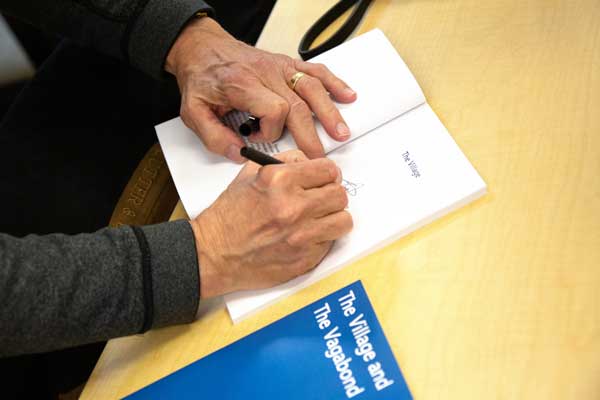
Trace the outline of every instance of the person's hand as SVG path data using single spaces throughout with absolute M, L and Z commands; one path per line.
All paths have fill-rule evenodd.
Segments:
M 333 241 L 349 232 L 353 224 L 351 215 L 345 210 L 348 200 L 345 189 L 341 185 L 341 172 L 333 161 L 323 158 L 309 160 L 299 151 L 293 151 L 277 156 L 288 163 L 261 167 L 251 162 L 247 163 L 236 178 L 212 205 L 190 222 L 195 236 L 200 272 L 200 292 L 202 299 L 240 290 L 266 288 L 289 280 L 315 267 L 331 248 Z
M 232 109 L 245 111 L 260 119 L 260 131 L 250 136 L 252 141 L 274 141 L 280 137 L 285 124 L 292 134 L 298 147 L 310 158 L 323 157 L 324 151 L 316 133 L 312 113 L 316 115 L 329 135 L 340 142 L 350 138 L 350 132 L 329 94 L 339 102 L 347 103 L 356 100 L 356 93 L 323 65 L 295 60 L 285 55 L 268 53 L 245 44 L 235 39 L 210 18 L 205 17 L 193 21 L 186 26 L 172 47 L 166 60 L 165 69 L 176 76 L 182 97 L 180 114 L 184 123 L 198 135 L 208 149 L 238 162 L 244 161 L 238 150 L 245 144 L 234 132 L 222 123 L 219 118 Z M 291 79 L 298 71 L 307 74 L 299 79 L 293 91 L 288 85 Z

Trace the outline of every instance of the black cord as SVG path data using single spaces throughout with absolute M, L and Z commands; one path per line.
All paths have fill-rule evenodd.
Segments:
M 298 52 L 303 60 L 308 60 L 344 42 L 353 32 L 360 22 L 372 0 L 342 0 L 336 4 L 312 25 L 303 37 L 299 45 Z M 312 49 L 309 48 L 316 38 L 330 25 L 345 12 L 356 4 L 356 7 L 349 18 L 344 23 L 332 36 L 320 45 Z

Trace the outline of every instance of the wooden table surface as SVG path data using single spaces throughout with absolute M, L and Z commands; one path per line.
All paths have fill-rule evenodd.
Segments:
M 220 299 L 204 304 L 201 318 L 191 325 L 167 328 L 109 342 L 83 393 L 82 399 L 112 399 L 128 394 L 248 334 L 357 279 L 362 280 L 415 399 L 600 399 L 600 0 L 442 0 L 436 1 L 376 0 L 357 33 L 379 27 L 387 34 L 418 80 L 430 104 L 489 186 L 489 195 L 354 264 L 233 327 Z M 257 46 L 294 56 L 302 33 L 335 1 L 279 0 Z

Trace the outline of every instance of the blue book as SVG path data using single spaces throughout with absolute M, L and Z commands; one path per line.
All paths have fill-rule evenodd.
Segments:
M 378 399 L 412 399 L 411 395 L 361 282 L 357 281 L 289 315 L 230 345 L 207 356 L 132 394 L 127 399 L 287 399 L 359 399 L 363 400 Z

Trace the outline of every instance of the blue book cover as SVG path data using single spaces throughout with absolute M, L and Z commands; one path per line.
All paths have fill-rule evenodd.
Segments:
M 363 400 L 378 399 L 412 399 L 411 395 L 361 282 L 357 281 L 285 317 L 230 345 L 207 356 L 130 395 L 126 399 L 271 399 L 359 399 Z

